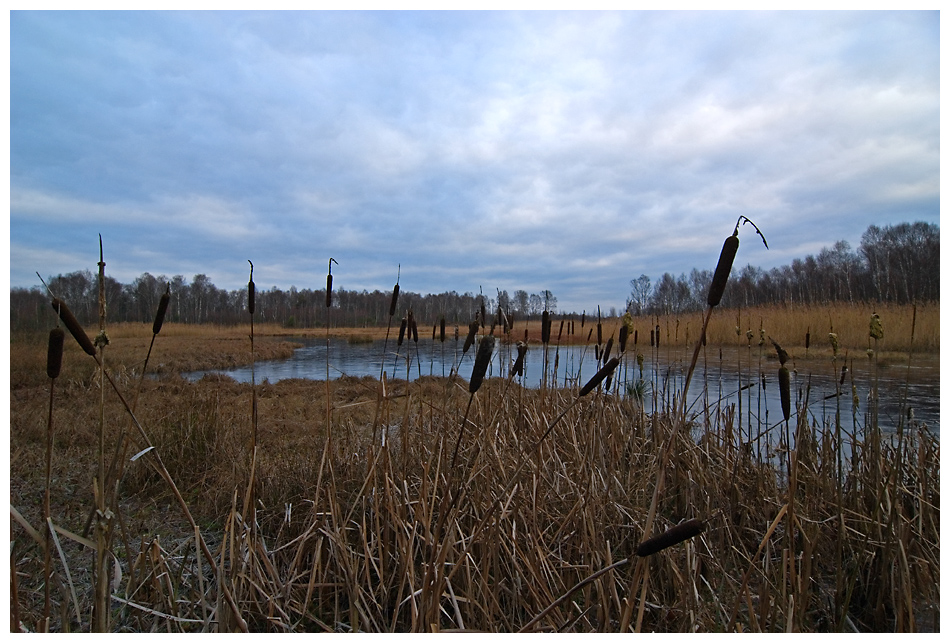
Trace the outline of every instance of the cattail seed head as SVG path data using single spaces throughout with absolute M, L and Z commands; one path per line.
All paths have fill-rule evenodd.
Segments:
M 480 387 L 490 362 L 495 340 L 492 335 L 484 335 L 480 341 L 477 351 L 469 388 L 469 393 L 474 394 Z
M 772 343 L 776 350 L 780 363 L 780 365 L 784 365 L 788 359 L 788 354 L 775 340 L 770 338 Z
M 57 312 L 61 320 L 80 346 L 89 356 L 96 356 L 96 350 L 92 342 L 65 303 L 57 298 L 52 299 L 52 306 Z
M 839 346 L 838 337 L 836 333 L 829 333 L 829 340 L 831 344 L 833 350 L 833 354 L 837 357 Z
M 439 334 L 440 342 L 444 343 L 446 336 L 446 325 L 444 316 L 440 318 L 439 328 L 440 328 Z
M 628 326 L 625 324 L 621 326 L 619 334 L 619 349 L 621 353 L 624 353 L 626 349 L 626 345 L 629 333 Z
M 47 374 L 49 378 L 54 379 L 59 376 L 61 370 L 65 333 L 60 327 L 52 328 L 49 334 L 48 345 L 47 370 Z
M 152 328 L 153 335 L 157 335 L 161 330 L 170 300 L 170 286 L 166 285 L 166 292 L 161 296 L 159 304 Z
M 697 519 L 691 519 L 675 526 L 658 535 L 644 541 L 636 548 L 636 555 L 640 557 L 646 557 L 682 542 L 702 533 L 705 529 L 706 525 L 704 521 Z
M 550 331 L 551 329 L 549 312 L 546 309 L 542 314 L 542 326 L 541 330 L 542 338 L 542 343 L 546 344 L 550 342 Z
M 397 342 L 397 346 L 401 346 L 404 340 L 405 333 L 407 328 L 407 320 L 404 316 L 401 322 Z
M 332 304 L 332 274 L 327 274 L 326 295 L 326 299 L 325 303 L 327 308 L 330 308 Z
M 526 343 L 522 342 L 518 342 L 517 347 L 517 357 L 512 370 L 512 375 L 523 375 L 524 371 L 524 363 L 528 347 Z
M 779 370 L 779 383 L 783 416 L 784 420 L 788 421 L 790 417 L 790 374 L 788 368 L 783 365 Z
M 602 360 L 608 360 L 612 349 L 613 341 L 613 337 L 610 337 L 607 342 L 606 346 L 601 357 Z
M 737 251 L 739 244 L 739 240 L 737 232 L 725 240 L 709 291 L 707 299 L 707 304 L 711 307 L 717 306 L 720 302 L 726 286 Z
M 389 313 L 390 317 L 394 316 L 396 311 L 399 289 L 400 288 L 397 283 L 394 287 L 390 306 Z
M 870 319 L 869 332 L 869 337 L 876 339 L 882 339 L 884 335 L 880 318 L 877 313 L 873 313 Z
M 806 351 L 810 346 L 810 330 L 809 328 L 806 332 L 805 341 L 805 345 Z
M 463 346 L 463 356 L 469 349 L 473 345 L 477 333 L 479 328 L 479 324 L 477 319 L 470 323 L 469 327 L 469 331 Z
M 615 357 L 609 360 L 588 382 L 581 390 L 579 394 L 579 398 L 585 396 L 593 390 L 609 375 L 613 373 L 613 372 L 620 363 L 619 358 Z

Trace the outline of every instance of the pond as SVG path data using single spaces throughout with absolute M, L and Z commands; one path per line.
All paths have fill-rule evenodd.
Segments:
M 848 371 L 841 385 L 840 374 L 844 359 L 833 365 L 831 359 L 809 360 L 797 372 L 790 361 L 792 405 L 807 394 L 810 414 L 819 420 L 840 414 L 846 427 L 852 425 L 852 402 L 857 395 L 857 423 L 863 425 L 875 376 L 877 380 L 879 424 L 884 431 L 894 431 L 902 417 L 906 424 L 908 416 L 939 434 L 939 361 L 934 357 L 915 357 L 909 368 L 905 360 L 875 367 L 863 354 L 860 359 L 847 360 Z M 467 381 L 471 375 L 476 345 L 463 354 L 461 341 L 449 340 L 443 343 L 426 339 L 397 346 L 395 340 L 351 343 L 343 339 L 310 338 L 290 338 L 302 346 L 288 359 L 259 362 L 254 365 L 254 378 L 257 383 L 293 379 L 326 380 L 328 368 L 330 378 L 371 376 L 414 380 L 422 376 L 447 376 L 454 371 Z M 750 349 L 709 348 L 701 354 L 690 385 L 689 402 L 693 411 L 736 404 L 744 426 L 774 426 L 781 418 L 777 360 L 760 356 L 756 347 Z M 642 370 L 630 349 L 614 376 L 620 392 L 640 395 L 647 410 L 661 408 L 682 390 L 692 351 L 684 347 L 659 349 L 638 347 L 643 356 Z M 531 345 L 526 356 L 524 376 L 517 379 L 523 386 L 540 387 L 544 374 L 548 383 L 583 385 L 599 369 L 593 346 L 549 346 Z M 507 376 L 517 354 L 515 346 L 497 342 L 487 377 Z M 240 382 L 252 382 L 252 368 L 246 367 L 182 374 L 193 382 L 210 373 L 226 375 Z

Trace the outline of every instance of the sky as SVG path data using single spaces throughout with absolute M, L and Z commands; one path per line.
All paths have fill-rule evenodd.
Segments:
M 867 226 L 923 221 L 939 224 L 939 13 L 935 11 L 702 12 L 677 11 L 427 12 L 11 12 L 9 16 L 10 286 L 39 286 L 38 277 L 96 268 L 101 233 L 108 275 L 126 284 L 146 272 L 159 276 L 206 274 L 218 288 L 244 288 L 251 259 L 257 288 L 323 288 L 331 256 L 335 288 L 391 291 L 399 271 L 401 289 L 419 293 L 551 290 L 562 312 L 625 306 L 632 278 L 714 269 L 720 249 L 741 215 L 753 220 L 769 241 L 767 250 L 749 225 L 741 227 L 737 264 L 772 269 L 845 239 L 855 251 Z

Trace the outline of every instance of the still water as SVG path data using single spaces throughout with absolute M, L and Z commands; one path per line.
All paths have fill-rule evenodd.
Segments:
M 878 421 L 883 431 L 895 430 L 901 417 L 907 423 L 909 410 L 916 423 L 923 423 L 939 434 L 939 364 L 934 360 L 915 360 L 909 369 L 904 361 L 875 369 L 866 357 L 846 362 L 850 370 L 841 384 L 840 374 L 843 361 L 811 360 L 798 373 L 790 362 L 793 405 L 807 394 L 810 415 L 820 420 L 840 414 L 844 422 L 849 423 L 857 399 L 856 421 L 863 425 L 875 376 L 878 382 Z M 259 383 L 291 379 L 326 380 L 329 361 L 329 378 L 371 376 L 414 380 L 422 376 L 446 376 L 454 371 L 467 381 L 471 375 L 476 345 L 463 355 L 462 342 L 421 340 L 397 347 L 395 340 L 368 342 L 355 345 L 339 339 L 295 338 L 290 339 L 303 345 L 288 359 L 259 362 L 254 366 L 254 380 Z M 736 405 L 746 425 L 774 425 L 781 417 L 777 360 L 760 357 L 756 349 L 709 349 L 701 355 L 688 392 L 692 411 Z M 644 357 L 642 370 L 631 350 L 614 376 L 621 393 L 641 391 L 645 408 L 663 407 L 682 387 L 692 350 L 639 348 Z M 539 387 L 543 377 L 560 385 L 584 384 L 598 369 L 593 346 L 550 346 L 546 353 L 542 346 L 532 345 L 526 355 L 524 376 L 517 379 L 526 387 Z M 507 377 L 518 351 L 514 347 L 497 342 L 487 377 Z M 252 382 L 251 366 L 223 370 L 201 371 L 185 374 L 186 378 L 195 382 L 207 373 L 224 374 L 240 382 Z

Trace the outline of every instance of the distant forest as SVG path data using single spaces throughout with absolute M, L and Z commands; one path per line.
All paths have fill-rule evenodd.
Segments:
M 730 308 L 775 304 L 802 305 L 841 302 L 923 302 L 939 300 L 939 226 L 920 222 L 868 227 L 856 252 L 843 240 L 820 252 L 767 271 L 748 265 L 741 269 L 735 265 L 720 306 Z M 152 322 L 161 296 L 168 287 L 171 298 L 166 320 L 180 323 L 247 324 L 247 288 L 229 291 L 215 287 L 205 274 L 195 275 L 189 283 L 182 275 L 156 277 L 146 272 L 129 284 L 123 284 L 106 275 L 105 284 L 109 322 Z M 326 289 L 298 289 L 292 286 L 289 290 L 256 288 L 256 321 L 292 327 L 325 326 L 329 313 L 331 325 L 364 327 L 387 324 L 392 292 L 334 290 L 332 308 L 325 308 Z M 425 325 L 436 324 L 443 315 L 447 323 L 467 324 L 484 305 L 489 314 L 499 306 L 517 320 L 540 316 L 543 311 L 557 312 L 557 298 L 549 291 L 533 294 L 518 289 L 511 295 L 505 290 L 483 294 L 449 292 L 425 295 L 400 291 L 396 318 L 410 310 Z M 688 276 L 665 273 L 655 282 L 645 274 L 630 281 L 630 295 L 621 310 L 636 315 L 673 314 L 703 309 L 713 270 L 693 269 Z M 86 269 L 47 279 L 50 290 L 66 302 L 82 324 L 95 324 L 98 308 L 97 275 Z M 11 288 L 11 330 L 46 329 L 52 321 L 49 295 L 43 288 Z M 611 306 L 603 311 L 604 316 L 616 316 L 619 307 Z M 562 314 L 580 315 L 577 311 Z

